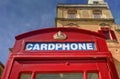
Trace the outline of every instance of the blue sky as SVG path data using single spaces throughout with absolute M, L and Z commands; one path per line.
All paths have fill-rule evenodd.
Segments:
M 8 47 L 9 48 L 13 47 L 15 40 L 15 36 L 22 33 L 34 30 L 39 29 L 51 27 L 55 27 L 55 20 L 54 22 L 56 15 L 56 5 L 59 3 L 74 3 L 87 4 L 87 0 L 0 0 L 0 60 L 4 65 L 8 59 L 9 51 Z M 120 4 L 120 0 L 106 0 L 108 3 L 112 12 L 113 16 L 114 17 L 117 24 L 120 24 L 120 12 L 119 8 Z

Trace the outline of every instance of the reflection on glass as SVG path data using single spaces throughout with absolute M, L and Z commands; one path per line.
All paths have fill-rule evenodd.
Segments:
M 88 79 L 99 79 L 98 73 L 88 73 Z
M 20 75 L 20 79 L 31 79 L 31 74 L 30 73 L 26 74 L 28 73 L 23 73 Z
M 59 73 L 57 74 L 36 74 L 36 78 L 34 79 L 83 79 L 83 74 L 81 73 Z

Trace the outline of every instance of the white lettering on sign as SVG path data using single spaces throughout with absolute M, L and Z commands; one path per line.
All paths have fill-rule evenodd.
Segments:
M 25 50 L 29 51 L 38 50 L 95 50 L 95 44 L 92 42 L 88 43 L 90 42 L 84 42 L 82 43 L 83 42 L 78 43 L 80 42 L 76 43 L 77 42 L 71 43 L 72 42 L 68 43 L 49 43 L 35 42 L 37 43 L 33 42 L 31 43 L 26 43 L 25 48 Z
M 63 45 L 63 50 L 70 50 L 69 43 L 67 44 L 63 44 L 62 47 Z
M 54 44 L 48 44 L 48 50 L 54 50 L 55 46 Z

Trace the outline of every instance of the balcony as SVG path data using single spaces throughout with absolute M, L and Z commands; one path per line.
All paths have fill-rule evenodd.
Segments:
M 116 29 L 115 30 L 120 32 L 120 25 L 116 25 Z

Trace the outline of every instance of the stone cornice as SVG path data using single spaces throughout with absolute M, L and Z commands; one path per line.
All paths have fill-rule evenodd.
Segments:
M 114 19 L 112 18 L 56 18 L 56 20 L 69 21 L 110 21 L 114 22 Z
M 106 4 L 94 5 L 86 4 L 88 5 L 82 4 L 84 5 L 80 4 L 58 4 L 57 7 L 61 8 L 59 7 L 66 8 L 71 8 L 69 7 L 74 8 L 76 7 L 77 8 L 108 8 L 109 10 L 109 6 Z

